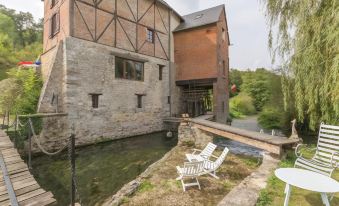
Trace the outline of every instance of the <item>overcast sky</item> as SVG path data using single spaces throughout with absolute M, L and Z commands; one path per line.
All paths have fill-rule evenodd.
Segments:
M 268 45 L 267 36 L 268 38 L 268 31 L 264 14 L 264 8 L 260 0 L 166 0 L 175 10 L 182 15 L 205 9 L 222 4 L 225 4 L 226 8 L 226 12 L 229 29 L 230 38 L 232 46 L 230 48 L 230 64 L 231 68 L 237 68 L 242 69 L 262 67 L 270 68 L 275 67 L 271 64 L 271 60 L 267 45 Z M 9 8 L 15 9 L 21 11 L 31 12 L 36 19 L 43 17 L 43 2 L 40 0 L 0 0 L 0 4 L 2 4 Z

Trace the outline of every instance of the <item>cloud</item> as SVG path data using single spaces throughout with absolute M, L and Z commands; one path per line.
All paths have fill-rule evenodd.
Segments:
M 17 10 L 18 11 L 28 12 L 32 13 L 35 19 L 38 20 L 39 18 L 43 18 L 44 13 L 43 9 L 44 5 L 44 2 L 40 0 L 0 0 L 0 4 L 4 5 L 8 8 Z

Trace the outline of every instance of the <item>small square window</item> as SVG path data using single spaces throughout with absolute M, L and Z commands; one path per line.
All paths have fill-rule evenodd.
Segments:
M 146 36 L 147 39 L 146 40 L 151 43 L 154 43 L 154 30 L 147 28 L 147 38 Z
M 142 108 L 142 97 L 145 95 L 140 94 L 136 94 L 137 98 L 137 108 Z
M 164 66 L 163 65 L 159 65 L 159 79 L 160 81 L 163 80 L 163 70 Z
M 103 94 L 89 94 L 91 95 L 92 103 L 92 108 L 98 108 L 99 106 L 99 96 Z

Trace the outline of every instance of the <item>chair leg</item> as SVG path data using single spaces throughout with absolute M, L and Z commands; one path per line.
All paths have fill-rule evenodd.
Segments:
M 216 175 L 216 171 L 215 171 L 208 173 L 208 174 L 217 179 L 221 179 Z
M 182 187 L 183 187 L 183 191 L 186 192 L 185 184 L 183 180 L 184 179 L 181 179 Z
M 197 178 L 194 179 L 196 180 L 199 190 L 201 190 L 201 187 L 199 182 Z

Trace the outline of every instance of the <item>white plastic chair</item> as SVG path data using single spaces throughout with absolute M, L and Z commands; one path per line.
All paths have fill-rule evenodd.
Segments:
M 318 138 L 317 148 L 314 149 L 316 152 L 312 159 L 307 159 L 303 157 L 300 150 L 303 144 L 298 145 L 295 152 L 298 158 L 295 163 L 295 167 L 313 171 L 330 177 L 332 176 L 334 170 L 338 167 L 339 159 L 339 126 L 327 125 L 321 122 Z
M 176 168 L 179 175 L 179 177 L 175 180 L 180 180 L 182 184 L 183 189 L 184 193 L 186 191 L 186 187 L 194 186 L 198 186 L 199 190 L 201 189 L 199 182 L 197 178 L 199 176 L 203 174 L 204 172 L 204 162 L 202 161 L 197 161 L 195 162 L 186 162 L 184 163 L 184 167 L 182 168 L 178 166 Z M 190 179 L 195 180 L 195 182 L 187 183 L 184 182 L 184 179 Z
M 194 148 L 193 153 L 189 154 L 186 154 L 186 157 L 189 162 L 196 161 L 203 161 L 210 158 L 217 147 L 218 146 L 212 143 L 208 143 L 208 144 L 203 150 L 195 149 Z M 197 152 L 200 152 L 198 155 Z
M 219 179 L 219 178 L 216 174 L 216 172 L 220 167 L 224 161 L 229 151 L 230 150 L 226 147 L 225 147 L 222 153 L 216 160 L 217 161 L 205 160 L 204 163 L 204 167 L 205 173 L 206 173 L 217 179 Z

